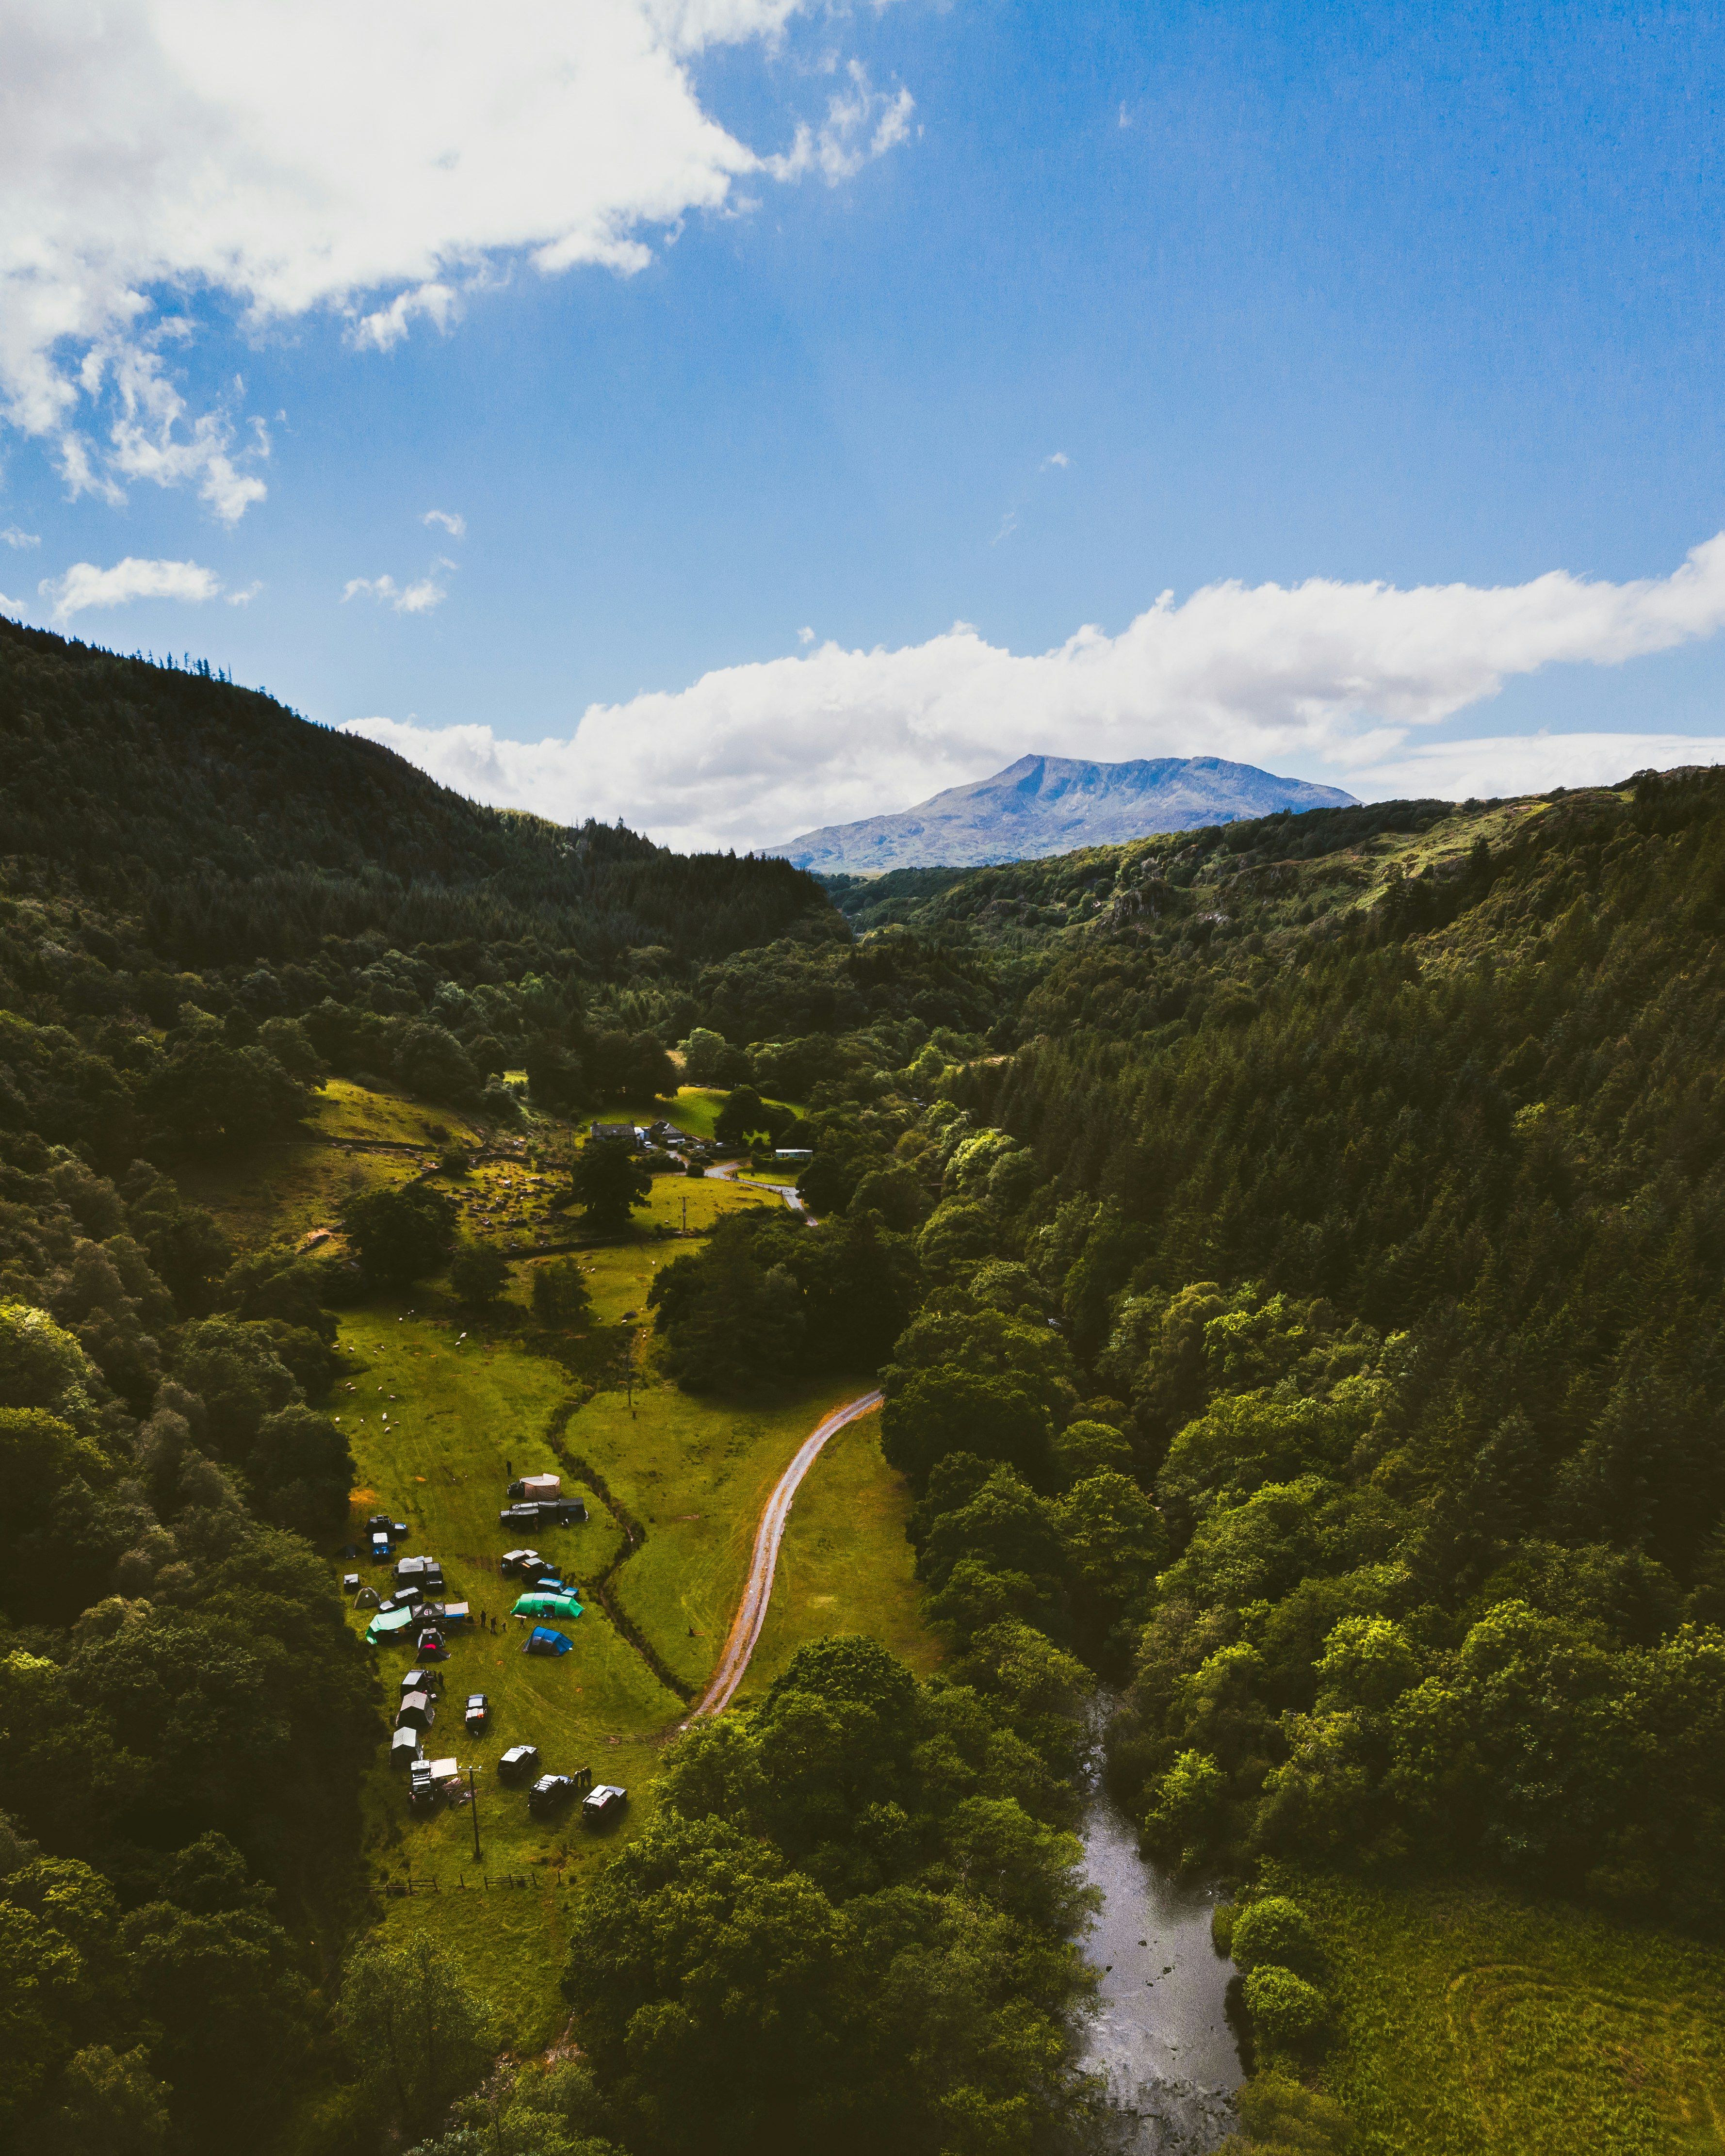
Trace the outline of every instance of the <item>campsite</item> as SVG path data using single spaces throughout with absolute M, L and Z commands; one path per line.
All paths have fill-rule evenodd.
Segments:
M 414 1663 L 408 1625 L 373 1648 L 381 1683 L 378 1754 L 362 1785 L 367 1853 L 386 1934 L 411 1936 L 423 1927 L 458 1949 L 524 2043 L 549 2040 L 559 2007 L 542 1972 L 562 1954 L 568 1900 L 648 1819 L 663 1746 L 714 1665 L 740 1590 L 760 1505 L 807 1432 L 856 1382 L 767 1383 L 750 1403 L 695 1399 L 662 1378 L 643 1317 L 654 1270 L 677 1253 L 685 1195 L 692 1227 L 762 1200 L 725 1181 L 665 1176 L 626 1237 L 582 1250 L 593 1298 L 590 1323 L 566 1337 L 540 1333 L 527 1309 L 529 1260 L 516 1263 L 504 1298 L 485 1313 L 463 1308 L 439 1287 L 374 1298 L 341 1314 L 341 1378 L 335 1400 L 358 1469 L 349 1534 L 358 1547 L 374 1513 L 408 1526 L 397 1554 L 438 1558 L 449 1596 L 468 1604 L 475 1623 L 447 1633 L 440 1685 L 452 1703 L 482 1688 L 490 1701 L 487 1733 L 470 1739 L 453 1707 L 424 1740 L 426 1756 L 449 1749 L 476 1769 L 481 1861 L 474 1862 L 472 1816 L 461 1789 L 420 1815 L 408 1809 L 405 1767 L 390 1763 L 401 1677 Z M 839 1628 L 871 1632 L 921 1668 L 934 1666 L 935 1644 L 917 1618 L 902 1483 L 880 1456 L 877 1417 L 870 1416 L 827 1448 L 791 1515 L 766 1625 L 741 1697 L 757 1692 L 803 1639 Z M 520 1743 L 537 1748 L 540 1773 L 582 1770 L 629 1791 L 629 1808 L 598 1833 L 583 1830 L 574 1806 L 534 1817 L 526 1789 L 499 1779 L 501 1755 Z M 511 1614 L 525 1584 L 500 1569 L 506 1553 L 528 1543 L 555 1563 L 581 1614 L 537 1614 L 570 1641 L 566 1655 L 527 1655 L 528 1625 Z M 512 1486 L 536 1474 L 557 1474 L 562 1496 L 585 1499 L 587 1524 L 520 1532 L 499 1524 Z M 590 1586 L 614 1565 L 613 1599 L 682 1689 L 671 1689 L 591 1597 Z M 333 1553 L 331 1569 L 387 1595 L 394 1573 Z M 376 1616 L 349 1597 L 349 1624 L 363 1638 Z M 531 1895 L 485 1881 L 532 1880 Z

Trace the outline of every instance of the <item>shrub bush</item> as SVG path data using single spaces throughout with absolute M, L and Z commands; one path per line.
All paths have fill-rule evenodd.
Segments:
M 1264 1965 L 1276 1965 L 1295 1971 L 1308 1979 L 1321 1979 L 1325 1968 L 1323 1954 L 1311 1922 L 1297 1904 L 1285 1897 L 1273 1896 L 1250 1903 L 1235 1912 L 1232 1955 L 1243 1973 Z
M 1275 1964 L 1260 1964 L 1245 1976 L 1244 1995 L 1255 2035 L 1261 2044 L 1273 2050 L 1301 2052 L 1314 2049 L 1327 2032 L 1330 2010 L 1325 1994 L 1291 1969 Z

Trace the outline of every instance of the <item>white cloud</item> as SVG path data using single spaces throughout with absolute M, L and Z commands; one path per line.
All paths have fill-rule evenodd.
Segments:
M 218 516 L 231 523 L 264 489 L 234 450 L 223 413 L 189 419 L 164 370 L 162 344 L 194 331 L 188 317 L 155 312 L 162 295 L 216 292 L 239 304 L 253 331 L 325 307 L 345 312 L 355 345 L 387 350 L 422 318 L 447 329 L 468 286 L 501 274 L 521 254 L 546 274 L 586 263 L 631 273 L 651 258 L 641 234 L 727 204 L 747 174 L 791 181 L 814 169 L 835 182 L 906 138 L 910 94 L 875 92 L 858 67 L 818 128 L 799 127 L 788 154 L 761 157 L 703 110 L 686 63 L 712 44 L 777 41 L 803 0 L 508 0 L 480 9 L 468 1 L 230 0 L 0 1 L 0 413 L 17 429 L 54 439 L 69 485 L 113 499 L 126 480 L 194 484 Z
M 51 619 L 64 622 L 83 610 L 116 608 L 144 598 L 199 603 L 215 598 L 222 592 L 222 581 L 214 572 L 192 562 L 128 557 L 105 570 L 85 561 L 74 564 L 59 578 L 43 580 L 38 593 L 51 603 Z
M 1020 656 L 988 644 L 968 624 L 900 650 L 845 650 L 829 641 L 806 654 L 711 672 L 685 690 L 588 707 L 571 738 L 523 744 L 498 738 L 483 724 L 437 729 L 370 717 L 352 728 L 395 747 L 447 783 L 495 802 L 572 819 L 619 815 L 677 846 L 773 844 L 823 824 L 903 808 L 946 787 L 988 774 L 1029 751 L 1122 760 L 1137 757 L 1211 755 L 1331 778 L 1355 792 L 1503 790 L 1487 767 L 1510 773 L 1515 755 L 1542 786 L 1562 778 L 1563 736 L 1539 749 L 1409 746 L 1412 732 L 1493 696 L 1510 679 L 1557 663 L 1611 665 L 1704 638 L 1725 625 L 1725 532 L 1697 547 L 1671 577 L 1616 584 L 1552 572 L 1517 586 L 1399 588 L 1317 579 L 1293 587 L 1210 585 L 1178 605 L 1168 593 L 1116 637 L 1091 626 L 1050 652 Z M 1577 771 L 1613 767 L 1617 744 L 1663 737 L 1582 736 Z M 1625 746 L 1613 773 L 1658 758 L 1650 747 Z
M 28 533 L 16 525 L 0 531 L 0 540 L 13 550 L 32 549 L 40 547 L 41 542 L 39 535 Z
M 342 593 L 343 604 L 357 596 L 367 596 L 398 613 L 415 614 L 433 611 L 447 596 L 447 589 L 436 582 L 437 571 L 452 569 L 457 565 L 440 557 L 426 576 L 402 587 L 388 573 L 373 579 L 358 578 L 347 580 Z
M 805 647 L 813 644 L 816 639 L 816 633 L 812 626 L 806 625 L 798 629 L 798 642 Z
M 247 606 L 264 588 L 262 580 L 255 580 L 247 587 L 227 593 L 224 596 L 224 602 L 231 606 Z
M 1068 454 L 1063 451 L 1056 450 L 1045 459 L 1040 469 L 1045 470 L 1052 468 L 1066 469 L 1070 467 L 1070 459 Z
M 1488 798 L 1613 783 L 1641 769 L 1725 762 L 1725 737 L 1661 733 L 1588 732 L 1541 733 L 1414 745 L 1388 762 L 1356 770 L 1344 781 L 1350 789 L 1368 798 L 1435 797 L 1445 799 Z
M 424 526 L 439 526 L 451 536 L 459 539 L 465 536 L 466 530 L 465 519 L 461 515 L 434 509 L 425 513 L 421 521 Z
M 762 168 L 781 181 L 795 181 L 811 170 L 819 171 L 829 185 L 836 185 L 906 139 L 915 101 L 902 86 L 894 95 L 874 90 L 863 64 L 853 60 L 847 69 L 851 88 L 830 98 L 826 118 L 818 131 L 799 125 L 790 152 L 762 161 Z

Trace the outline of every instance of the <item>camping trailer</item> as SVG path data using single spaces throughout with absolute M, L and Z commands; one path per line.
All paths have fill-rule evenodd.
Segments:
M 598 1785 L 592 1789 L 583 1800 L 582 1807 L 583 1825 L 592 1826 L 607 1824 L 620 1815 L 628 1804 L 627 1789 L 613 1785 Z

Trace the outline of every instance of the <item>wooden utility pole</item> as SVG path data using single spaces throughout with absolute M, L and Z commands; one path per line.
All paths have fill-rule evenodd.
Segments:
M 474 1853 L 476 1864 L 481 1861 L 480 1842 L 476 1799 L 475 1769 L 470 1763 L 468 1770 L 474 1840 Z

